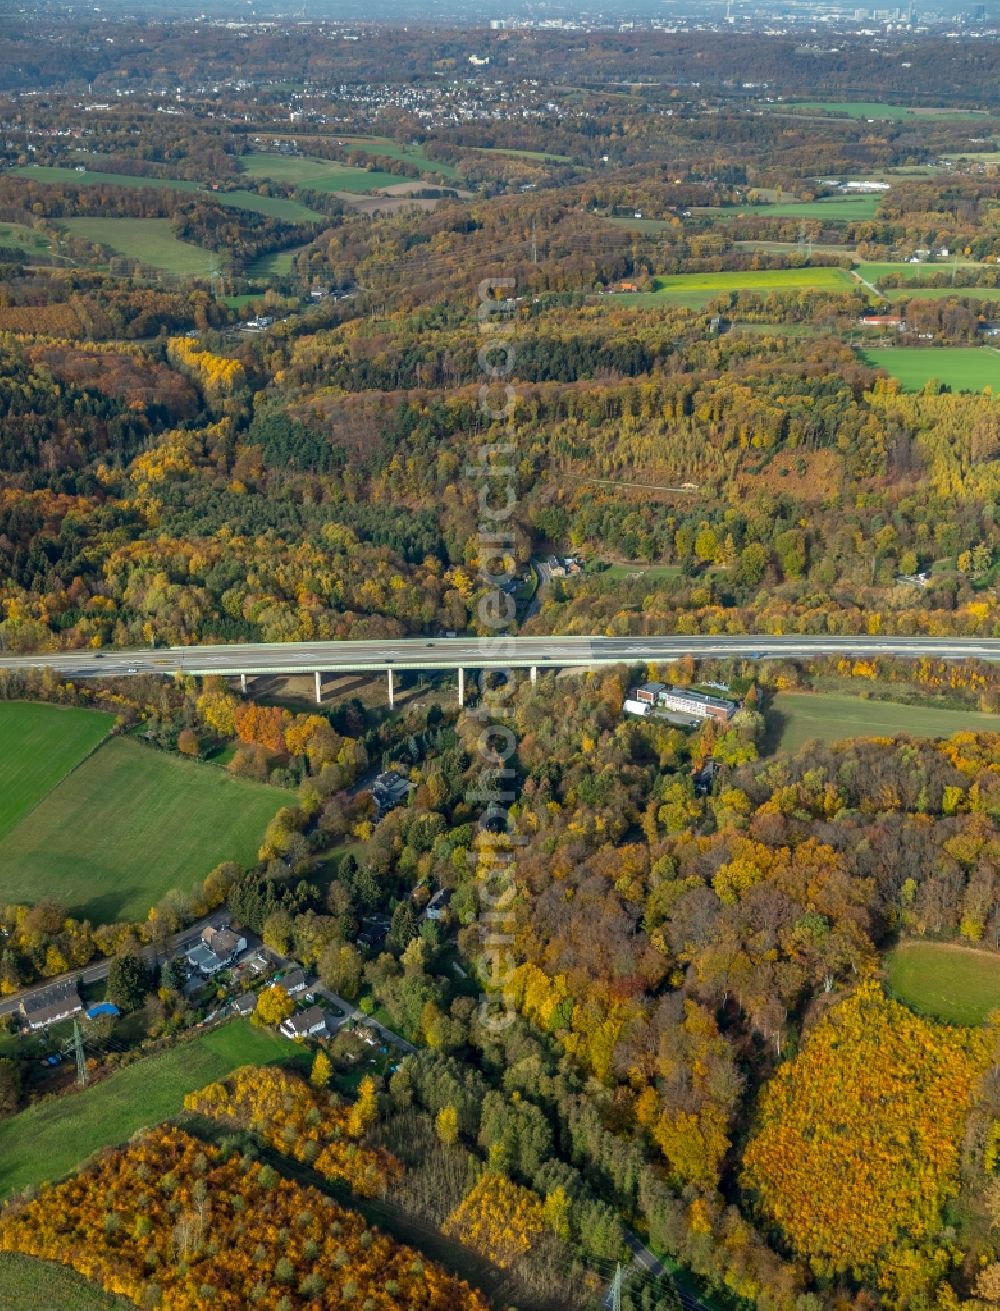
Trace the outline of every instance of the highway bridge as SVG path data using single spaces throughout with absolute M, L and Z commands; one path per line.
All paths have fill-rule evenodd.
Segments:
M 802 635 L 619 637 L 587 636 L 502 636 L 494 637 L 451 637 L 210 645 L 128 650 L 78 650 L 0 657 L 0 668 L 51 668 L 66 678 L 100 678 L 182 673 L 246 678 L 261 675 L 313 674 L 319 701 L 322 673 L 362 672 L 387 674 L 392 705 L 395 671 L 457 671 L 460 703 L 464 701 L 464 675 L 467 670 L 529 669 L 533 681 L 539 669 L 672 662 L 683 658 L 778 659 L 809 659 L 827 656 L 917 658 L 1000 662 L 1000 638 L 912 637 Z

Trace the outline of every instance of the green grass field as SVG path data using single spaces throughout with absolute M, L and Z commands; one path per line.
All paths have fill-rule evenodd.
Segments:
M 642 232 L 662 232 L 673 225 L 669 221 L 656 219 L 639 219 L 629 216 L 601 215 L 602 220 L 611 225 L 631 231 Z
M 51 243 L 47 236 L 25 225 L 14 223 L 0 223 L 0 247 L 14 248 L 30 253 L 44 253 L 49 251 Z
M 245 271 L 246 276 L 251 279 L 268 280 L 276 277 L 289 275 L 292 271 L 294 259 L 306 246 L 296 247 L 260 256 L 247 265 Z
M 411 164 L 424 171 L 455 181 L 460 180 L 459 170 L 453 165 L 432 159 L 427 156 L 422 146 L 403 146 L 386 137 L 343 137 L 337 139 L 354 151 L 358 151 L 375 157 L 390 158 Z
M 649 292 L 616 294 L 611 303 L 617 306 L 625 304 L 642 308 L 665 303 L 700 309 L 715 298 L 732 290 L 765 293 L 793 290 L 818 289 L 849 291 L 858 286 L 845 269 L 822 267 L 813 268 L 682 274 L 654 279 L 654 290 Z
M 145 918 L 147 910 L 172 888 L 189 889 L 224 859 L 252 864 L 268 821 L 287 800 L 286 794 L 265 785 L 237 779 L 222 770 L 164 753 L 125 738 L 112 739 L 54 787 L 0 842 L 4 899 L 12 901 L 35 901 L 48 895 L 62 900 L 74 914 L 99 922 Z
M 855 267 L 858 273 L 867 280 L 877 284 L 887 277 L 901 277 L 907 281 L 921 281 L 934 276 L 942 274 L 950 277 L 953 269 L 956 265 L 956 261 L 939 261 L 915 264 L 896 262 L 867 262 L 861 261 Z M 969 260 L 957 261 L 957 266 L 961 268 L 983 268 L 988 266 Z
M 925 299 L 929 300 L 955 298 L 963 298 L 988 302 L 1000 301 L 1000 287 L 957 287 L 937 288 L 917 287 L 915 288 L 889 288 L 882 293 L 885 299 L 894 302 L 916 299 Z
M 114 725 L 114 715 L 84 709 L 25 702 L 2 702 L 0 706 L 0 792 L 0 839 L 8 833 L 76 766 L 103 741 Z
M 79 237 L 108 248 L 116 254 L 134 259 L 144 265 L 183 277 L 210 277 L 219 268 L 219 257 L 214 253 L 194 244 L 180 240 L 171 231 L 170 220 L 162 218 L 75 217 L 59 220 L 59 224 L 72 236 Z
M 120 1308 L 135 1308 L 132 1302 L 107 1293 L 68 1267 L 38 1260 L 15 1253 L 0 1253 L 0 1308 L 4 1311 L 116 1311 Z
M 764 217 L 791 217 L 804 219 L 811 218 L 834 222 L 861 221 L 874 218 L 882 198 L 882 194 L 837 196 L 811 201 L 784 200 L 699 211 L 725 217 L 733 215 L 760 215 Z
M 867 349 L 862 352 L 864 360 L 874 367 L 882 369 L 899 380 L 905 390 L 918 391 L 932 378 L 949 386 L 955 391 L 982 391 L 987 385 L 1000 392 L 1000 351 L 986 347 L 950 348 L 912 348 L 891 347 L 882 349 Z
M 215 193 L 201 184 L 185 179 L 153 178 L 88 170 L 84 173 L 78 173 L 72 168 L 57 166 L 25 165 L 8 170 L 8 176 L 26 176 L 37 182 L 79 185 L 94 185 L 99 184 L 149 189 L 170 190 L 200 195 L 203 200 L 211 199 L 219 204 L 293 222 L 326 222 L 325 216 L 294 201 L 279 197 L 260 196 L 250 190 L 219 191 Z
M 894 121 L 916 118 L 931 120 L 962 119 L 984 117 L 979 111 L 938 108 L 919 109 L 882 102 L 847 101 L 843 102 L 825 101 L 804 101 L 800 102 L 785 102 L 769 106 L 771 108 L 827 114 L 842 114 L 855 119 L 870 119 Z
M 249 177 L 265 178 L 327 194 L 337 192 L 364 193 L 413 180 L 386 172 L 353 167 L 349 165 L 305 156 L 293 156 L 269 153 L 251 153 L 241 157 L 240 163 L 243 172 Z
M 893 736 L 899 734 L 915 736 L 943 737 L 962 730 L 1000 732 L 1000 717 L 970 711 L 907 705 L 834 693 L 778 692 L 768 713 L 768 736 L 776 750 L 794 753 L 812 738 L 830 742 L 852 737 Z
M 668 305 L 692 309 L 703 309 L 721 293 L 716 290 L 693 290 L 691 291 L 661 291 L 632 293 L 610 296 L 601 299 L 600 303 L 617 308 L 627 308 L 638 309 L 661 308 Z
M 799 253 L 802 247 L 798 241 L 780 241 L 742 239 L 733 241 L 734 247 L 741 250 L 790 254 Z M 813 255 L 822 254 L 845 258 L 854 258 L 855 252 L 853 248 L 844 244 L 814 242 L 810 245 Z
M 470 147 L 477 153 L 497 154 L 517 158 L 523 158 L 544 163 L 569 164 L 573 162 L 570 157 L 546 152 L 496 147 L 492 148 L 480 147 Z
M 892 995 L 918 1013 L 949 1023 L 970 1026 L 982 1024 L 991 1011 L 1000 1009 L 1000 955 L 953 944 L 914 941 L 903 943 L 890 954 L 887 963 L 888 988 Z
M 34 1104 L 17 1115 L 0 1122 L 0 1199 L 23 1188 L 58 1179 L 76 1169 L 91 1152 L 126 1141 L 137 1129 L 152 1125 L 181 1112 L 184 1094 L 224 1077 L 238 1066 L 302 1059 L 302 1049 L 270 1031 L 256 1029 L 246 1021 L 237 1020 L 131 1064 L 81 1092 Z
M 680 567 L 675 565 L 652 565 L 641 563 L 630 563 L 619 562 L 613 564 L 607 569 L 595 576 L 601 579 L 635 579 L 639 577 L 645 580 L 660 580 L 678 577 L 681 573 Z

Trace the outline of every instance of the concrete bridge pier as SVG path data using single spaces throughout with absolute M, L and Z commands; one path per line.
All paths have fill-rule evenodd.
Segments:
M 464 669 L 458 668 L 458 703 L 460 707 L 464 707 L 465 701 Z
M 390 709 L 394 708 L 395 689 L 394 686 L 394 673 L 392 669 L 387 670 L 388 676 L 388 704 Z
M 242 694 L 246 694 L 247 688 L 247 675 L 244 673 L 240 673 L 240 689 Z
M 315 699 L 317 704 L 322 704 L 322 674 L 317 670 L 314 675 L 315 681 Z
M 537 685 L 538 668 L 534 665 L 530 667 L 530 681 L 532 686 Z

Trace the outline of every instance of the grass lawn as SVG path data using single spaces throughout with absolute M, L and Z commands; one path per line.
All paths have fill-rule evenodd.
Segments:
M 71 236 L 80 237 L 110 249 L 117 254 L 129 257 L 151 267 L 185 277 L 210 277 L 220 267 L 217 254 L 194 244 L 180 240 L 171 231 L 170 220 L 163 218 L 76 217 L 58 220 Z
M 858 286 L 845 269 L 828 267 L 751 271 L 732 271 L 682 274 L 654 279 L 655 291 L 650 295 L 675 303 L 685 303 L 675 298 L 698 295 L 708 299 L 734 291 L 746 291 L 764 293 L 789 290 L 828 289 L 839 291 L 850 291 Z M 628 301 L 635 299 L 635 295 L 626 295 L 621 298 Z
M 876 283 L 887 277 L 901 277 L 908 281 L 921 281 L 942 273 L 950 277 L 956 261 L 946 261 L 924 262 L 913 264 L 901 262 L 867 262 L 861 261 L 855 267 L 857 272 L 868 281 Z M 957 261 L 957 266 L 963 268 L 979 268 L 990 267 L 971 260 Z
M 598 573 L 594 576 L 601 579 L 633 579 L 639 577 L 650 580 L 662 579 L 678 577 L 681 572 L 680 566 L 666 565 L 652 565 L 641 563 L 624 563 L 620 562 L 612 564 L 609 568 Z
M 962 730 L 1000 732 L 1000 717 L 971 711 L 916 706 L 834 693 L 780 692 L 776 696 L 768 715 L 768 735 L 777 750 L 795 753 L 806 742 L 813 739 L 830 742 L 852 737 L 892 736 L 903 733 L 914 736 L 943 737 Z
M 52 896 L 64 901 L 72 913 L 99 922 L 140 919 L 171 887 L 190 888 L 223 859 L 252 864 L 267 823 L 288 798 L 286 793 L 262 784 L 234 778 L 220 769 L 164 753 L 122 737 L 111 740 L 63 780 L 0 842 L 0 859 L 5 899 L 17 902 Z
M 267 254 L 258 257 L 246 266 L 245 274 L 248 278 L 267 280 L 275 277 L 286 276 L 292 272 L 294 258 L 306 247 L 304 245 Z
M 25 225 L 14 223 L 0 223 L 0 247 L 14 248 L 28 252 L 47 252 L 50 248 L 50 241 L 47 236 Z
M 571 164 L 573 159 L 567 156 L 538 151 L 504 148 L 470 147 L 478 153 L 495 154 L 528 159 L 545 163 Z
M 303 1050 L 270 1031 L 258 1030 L 242 1019 L 135 1062 L 89 1088 L 34 1105 L 15 1116 L 0 1122 L 0 1199 L 23 1188 L 58 1179 L 78 1168 L 84 1159 L 97 1150 L 125 1142 L 137 1129 L 156 1124 L 180 1112 L 185 1094 L 222 1078 L 241 1064 L 266 1064 L 302 1058 Z
M 623 228 L 630 231 L 645 232 L 659 232 L 673 226 L 669 221 L 654 219 L 639 219 L 629 216 L 618 216 L 602 215 L 603 221 L 617 227 Z
M 890 347 L 864 350 L 862 354 L 866 362 L 874 367 L 882 369 L 899 380 L 905 390 L 918 391 L 929 381 L 933 379 L 950 386 L 953 391 L 982 391 L 987 385 L 1000 392 L 1000 351 L 986 347 L 948 348 L 914 348 Z
M 8 175 L 30 177 L 33 181 L 78 185 L 100 184 L 149 189 L 170 190 L 199 194 L 202 199 L 214 201 L 224 206 L 256 212 L 269 217 L 285 219 L 290 222 L 326 222 L 325 216 L 297 202 L 283 198 L 260 196 L 250 190 L 219 191 L 214 193 L 201 184 L 185 179 L 153 178 L 88 170 L 84 173 L 77 173 L 74 168 L 38 165 L 23 165 L 7 171 Z M 155 220 L 104 220 L 111 222 L 140 221 L 151 222 Z
M 119 1308 L 134 1308 L 134 1303 L 104 1291 L 70 1268 L 19 1254 L 0 1252 L 0 1307 L 5 1311 L 115 1311 Z
M 241 157 L 240 161 L 243 172 L 251 177 L 267 178 L 294 186 L 301 186 L 320 193 L 344 192 L 363 193 L 414 180 L 381 171 L 371 171 L 341 163 L 304 156 L 293 156 L 269 153 L 251 153 Z
M 112 729 L 115 720 L 113 715 L 84 709 L 25 702 L 0 702 L 0 742 L 4 743 L 0 757 L 0 837 L 6 835 L 45 797 L 58 782 L 96 748 Z
M 852 118 L 897 121 L 913 118 L 935 119 L 940 120 L 985 117 L 979 111 L 942 108 L 917 109 L 881 102 L 846 101 L 842 102 L 805 101 L 801 102 L 786 102 L 768 107 L 801 111 L 809 111 L 824 114 L 842 114 Z
M 949 287 L 943 288 L 918 287 L 914 288 L 887 288 L 882 293 L 886 300 L 895 302 L 916 299 L 938 299 L 961 298 L 991 302 L 1000 301 L 1000 287 Z
M 802 338 L 817 335 L 818 329 L 813 325 L 809 324 L 781 323 L 737 322 L 732 325 L 730 332 L 735 333 L 741 333 L 760 336 L 782 336 L 796 338 Z
M 746 239 L 738 239 L 732 243 L 737 249 L 772 253 L 799 253 L 803 246 L 797 241 L 778 241 Z M 813 255 L 824 254 L 836 257 L 854 257 L 855 251 L 853 247 L 844 244 L 812 242 L 810 247 Z
M 623 308 L 642 309 L 661 308 L 667 305 L 693 309 L 702 309 L 721 294 L 719 290 L 702 289 L 689 291 L 660 291 L 617 294 L 599 298 L 597 303 L 618 309 Z
M 1000 955 L 955 944 L 915 941 L 903 943 L 890 954 L 887 963 L 888 988 L 892 995 L 918 1013 L 949 1023 L 970 1026 L 983 1024 L 991 1010 L 1000 1009 Z
M 811 218 L 838 222 L 861 221 L 874 218 L 882 199 L 882 194 L 856 196 L 852 195 L 838 196 L 811 201 L 786 200 L 713 209 L 701 211 L 719 216 L 759 214 L 764 217 L 778 217 Z
M 453 165 L 429 158 L 422 146 L 403 146 L 386 137 L 344 137 L 338 139 L 353 150 L 370 154 L 375 157 L 390 158 L 411 164 L 425 172 L 436 174 L 451 180 L 460 180 L 459 170 Z M 406 181 L 403 177 L 396 181 Z

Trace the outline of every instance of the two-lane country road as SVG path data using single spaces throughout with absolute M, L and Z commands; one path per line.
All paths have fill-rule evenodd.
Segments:
M 355 641 L 191 646 L 160 649 L 66 651 L 0 657 L 0 668 L 51 668 L 65 677 L 99 678 L 172 673 L 248 675 L 340 672 L 533 668 L 669 662 L 681 658 L 804 659 L 833 655 L 1000 661 L 1000 638 L 783 635 L 635 637 L 570 636 L 414 638 Z

